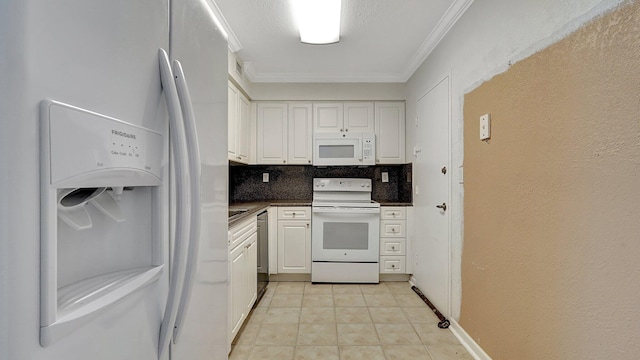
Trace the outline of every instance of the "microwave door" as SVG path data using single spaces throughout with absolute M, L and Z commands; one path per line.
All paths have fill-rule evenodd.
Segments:
M 318 139 L 316 142 L 314 152 L 314 165 L 359 165 L 362 159 L 362 151 L 359 139 Z

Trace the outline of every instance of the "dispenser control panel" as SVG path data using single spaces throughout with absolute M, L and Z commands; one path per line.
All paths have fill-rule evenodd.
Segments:
M 51 185 L 80 186 L 90 177 L 95 187 L 96 179 L 104 178 L 110 186 L 152 186 L 161 184 L 162 172 L 162 163 L 164 155 L 164 137 L 158 132 L 97 113 L 69 105 L 46 100 L 43 104 L 44 127 L 48 129 L 49 154 Z

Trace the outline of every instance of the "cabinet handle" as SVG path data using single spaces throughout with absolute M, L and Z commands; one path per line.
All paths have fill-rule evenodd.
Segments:
M 394 268 L 395 268 L 395 264 L 392 264 L 391 267 Z
M 392 246 L 392 250 L 395 250 L 395 246 Z
M 340 132 L 344 132 L 344 129 L 340 129 Z
M 286 163 L 286 160 L 283 160 L 283 163 Z
M 310 226 L 309 222 L 308 224 L 307 222 L 306 227 L 309 228 Z
M 237 159 L 240 160 L 242 158 L 239 156 L 237 156 Z
M 311 163 L 311 160 L 308 160 L 308 163 Z

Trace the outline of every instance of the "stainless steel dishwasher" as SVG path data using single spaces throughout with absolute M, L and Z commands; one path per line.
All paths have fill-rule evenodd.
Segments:
M 256 306 L 266 291 L 267 286 L 269 282 L 269 275 L 268 268 L 269 270 L 268 241 L 268 214 L 266 210 L 257 215 L 257 298 L 255 302 Z

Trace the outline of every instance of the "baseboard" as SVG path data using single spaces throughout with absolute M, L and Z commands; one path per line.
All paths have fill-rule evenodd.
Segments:
M 380 274 L 379 276 L 380 282 L 408 282 L 410 277 L 408 274 Z
M 450 324 L 449 328 L 456 337 L 466 349 L 472 357 L 476 360 L 492 360 L 491 358 L 475 341 L 455 320 L 449 318 Z
M 286 273 L 281 273 L 279 274 L 271 274 L 269 277 L 270 281 L 279 282 L 307 282 L 311 281 L 311 274 Z

